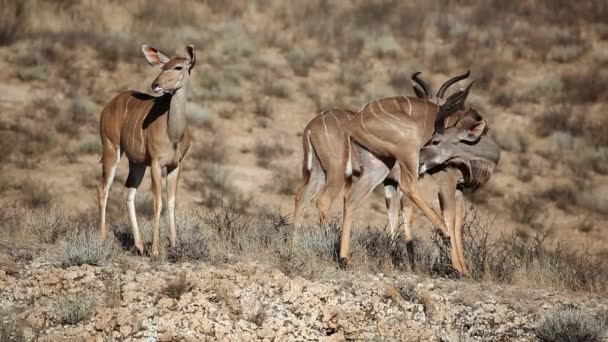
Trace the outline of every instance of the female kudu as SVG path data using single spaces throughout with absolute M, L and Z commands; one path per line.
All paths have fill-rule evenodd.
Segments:
M 106 237 L 105 217 L 108 194 L 115 175 L 116 168 L 124 152 L 129 160 L 129 172 L 125 185 L 127 189 L 125 200 L 133 232 L 135 246 L 141 254 L 145 249 L 138 226 L 135 209 L 135 194 L 143 179 L 147 166 L 151 167 L 152 185 L 154 196 L 154 222 L 152 252 L 153 256 L 159 256 L 160 222 L 160 215 L 162 208 L 161 184 L 163 167 L 167 169 L 167 186 L 168 209 L 171 232 L 170 238 L 172 247 L 177 243 L 177 229 L 175 221 L 175 203 L 181 167 L 181 162 L 189 147 L 190 141 L 186 116 L 186 97 L 189 86 L 190 74 L 196 62 L 194 46 L 186 46 L 187 57 L 169 57 L 157 49 L 143 45 L 142 50 L 149 64 L 162 69 L 151 85 L 152 91 L 163 94 L 157 97 L 134 91 L 126 91 L 113 98 L 106 106 L 102 112 L 100 120 L 100 134 L 103 147 L 102 162 L 102 173 L 98 187 L 100 218 L 100 231 L 102 239 Z

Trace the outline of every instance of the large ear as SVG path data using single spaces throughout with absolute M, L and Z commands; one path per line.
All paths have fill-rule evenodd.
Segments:
M 148 62 L 151 66 L 161 66 L 163 65 L 171 59 L 164 54 L 164 53 L 157 49 L 146 45 L 142 45 L 142 51 L 144 54 Z
M 469 128 L 460 133 L 459 138 L 459 140 L 469 142 L 476 142 L 481 136 L 484 132 L 486 128 L 487 124 L 486 120 L 482 120 L 475 123 Z
M 185 47 L 189 58 L 189 65 L 188 67 L 190 71 L 196 64 L 196 59 L 195 50 L 193 45 L 189 45 Z

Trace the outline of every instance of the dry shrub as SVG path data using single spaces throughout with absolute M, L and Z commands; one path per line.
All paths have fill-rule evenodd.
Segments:
M 293 195 L 295 192 L 295 190 L 301 181 L 299 175 L 292 169 L 284 167 L 280 167 L 274 172 L 274 176 L 272 182 L 266 186 L 264 188 L 278 193 L 282 195 Z
M 541 213 L 543 202 L 538 198 L 531 194 L 519 194 L 513 197 L 511 208 L 511 216 L 516 222 L 524 224 L 533 224 Z
M 22 193 L 23 199 L 24 204 L 29 207 L 36 208 L 41 208 L 50 207 L 53 197 L 49 190 L 48 186 L 42 183 L 35 181 L 31 178 L 27 178 L 19 184 L 19 189 Z
M 505 283 L 517 283 L 526 286 L 547 287 L 577 291 L 598 292 L 608 292 L 608 284 L 604 281 L 608 275 L 608 265 L 598 256 L 593 254 L 587 250 L 577 250 L 569 249 L 567 243 L 561 243 L 551 246 L 547 245 L 546 241 L 547 234 L 537 234 L 531 238 L 515 234 L 502 236 L 492 239 L 490 234 L 492 230 L 491 225 L 483 222 L 474 209 L 467 212 L 463 227 L 465 248 L 465 257 L 471 277 L 477 280 L 484 280 Z M 432 239 L 439 252 L 439 256 L 433 260 L 430 274 L 437 274 L 437 270 L 448 274 L 451 269 L 449 246 L 435 234 Z
M 187 279 L 185 273 L 181 273 L 177 278 L 167 282 L 166 287 L 162 289 L 161 295 L 174 299 L 179 300 L 183 294 L 191 291 L 193 287 L 191 283 Z
M 278 157 L 288 155 L 291 151 L 287 149 L 280 144 L 276 143 L 269 143 L 258 141 L 256 144 L 254 151 L 257 158 L 256 164 L 261 167 L 267 168 L 270 164 L 272 160 Z
M 26 230 L 29 236 L 41 243 L 49 244 L 53 244 L 73 230 L 72 221 L 73 223 L 73 218 L 56 209 L 42 208 L 40 209 L 29 209 L 24 213 L 24 218 L 26 225 Z
M 557 131 L 567 132 L 573 135 L 578 136 L 584 133 L 584 118 L 581 117 L 573 113 L 572 108 L 568 106 L 561 106 L 552 108 L 541 113 L 540 117 L 535 120 L 537 134 L 543 137 L 548 136 Z
M 255 102 L 254 113 L 257 117 L 262 118 L 271 118 L 273 113 L 273 108 L 272 103 L 269 98 L 265 97 L 257 96 L 255 98 Z
M 608 335 L 608 315 L 595 315 L 571 305 L 564 305 L 552 311 L 543 318 L 536 329 L 536 334 L 541 342 L 603 342 Z
M 357 94 L 364 90 L 364 87 L 371 82 L 371 76 L 369 73 L 370 65 L 359 60 L 354 60 L 356 61 L 346 63 L 341 65 L 335 80 L 342 86 L 350 90 L 351 95 Z
M 55 312 L 61 324 L 66 325 L 74 325 L 89 319 L 95 313 L 95 301 L 91 298 L 81 295 L 75 295 L 63 299 L 55 303 Z
M 16 312 L 11 310 L 7 310 L 3 309 L 0 313 L 0 341 L 11 342 L 23 342 L 27 341 L 24 333 L 24 329 L 16 319 Z
M 564 87 L 564 94 L 569 102 L 574 103 L 586 103 L 598 101 L 600 99 L 606 94 L 606 89 L 608 89 L 608 68 L 605 66 L 596 65 L 592 67 L 582 71 L 579 70 L 565 73 L 562 76 Z
M 213 134 L 212 136 L 203 138 L 203 140 L 197 142 L 197 144 L 191 147 L 192 151 L 190 151 L 191 158 L 206 163 L 213 163 L 220 164 L 225 162 L 227 153 L 226 146 L 225 142 L 226 140 L 224 136 L 220 134 Z
M 74 237 L 70 238 L 62 243 L 59 261 L 62 267 L 79 266 L 86 264 L 96 266 L 100 266 L 104 265 L 112 258 L 116 251 L 116 249 L 111 240 L 102 240 L 97 232 L 84 232 Z
M 192 187 L 200 187 L 200 204 L 212 209 L 217 208 L 230 208 L 236 211 L 245 212 L 250 209 L 252 198 L 250 195 L 244 193 L 230 181 L 232 177 L 230 171 L 221 165 L 215 164 L 203 163 L 201 169 L 202 181 L 194 183 Z
M 210 257 L 210 251 L 208 241 L 204 234 L 203 227 L 200 217 L 192 214 L 187 214 L 178 216 L 176 224 L 177 223 L 179 229 L 177 246 L 171 247 L 168 252 L 167 259 L 171 262 L 194 261 L 208 261 Z
M 21 38 L 26 33 L 29 28 L 28 1 L 22 1 L 2 0 L 0 3 L 0 16 L 2 20 L 0 23 L 0 46 L 8 45 Z
M 277 79 L 268 77 L 264 77 L 262 85 L 262 92 L 266 95 L 286 99 L 291 97 L 293 91 L 292 89 L 292 85 L 290 81 L 286 79 Z
M 318 57 L 319 53 L 316 49 L 312 48 L 297 47 L 287 54 L 286 58 L 289 64 L 296 75 L 305 77 L 309 75 L 309 70 L 313 67 L 315 62 Z

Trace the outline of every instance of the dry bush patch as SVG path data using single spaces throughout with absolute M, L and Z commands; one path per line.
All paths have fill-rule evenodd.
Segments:
M 554 310 L 543 318 L 536 329 L 536 334 L 540 341 L 545 342 L 599 342 L 604 341 L 608 334 L 608 316 L 604 315 L 594 315 L 570 305 L 565 305 Z
M 232 173 L 222 165 L 204 163 L 201 168 L 201 174 L 203 177 L 203 182 L 197 182 L 192 185 L 195 189 L 200 187 L 200 198 L 199 203 L 211 209 L 220 208 L 229 208 L 241 212 L 245 212 L 249 210 L 251 206 L 252 196 L 245 193 L 231 183 Z
M 24 220 L 26 224 L 26 230 L 29 236 L 41 243 L 52 244 L 56 242 L 67 234 L 72 230 L 72 226 L 70 223 L 73 218 L 58 210 L 54 209 L 43 208 L 41 209 L 28 209 L 24 215 Z
M 526 224 L 533 224 L 540 215 L 543 203 L 539 198 L 529 194 L 520 194 L 514 197 L 513 196 L 512 205 L 511 216 L 516 222 Z
M 34 208 L 39 208 L 50 207 L 53 197 L 49 190 L 48 186 L 44 184 L 37 182 L 30 178 L 26 178 L 28 179 L 23 180 L 19 186 L 19 190 L 21 191 L 23 197 L 23 201 L 26 206 Z
M 257 158 L 256 164 L 261 167 L 267 168 L 270 164 L 272 160 L 278 158 L 278 157 L 287 155 L 291 153 L 291 151 L 285 148 L 282 144 L 274 143 L 269 143 L 258 141 L 255 146 L 254 152 Z
M 162 295 L 173 299 L 179 300 L 183 294 L 191 291 L 193 287 L 191 283 L 187 279 L 185 273 L 181 273 L 177 278 L 167 282 L 166 287 L 161 291 Z
M 0 341 L 13 342 L 25 342 L 26 340 L 23 328 L 17 320 L 15 315 L 17 314 L 14 310 L 6 309 L 2 309 L 2 312 L 0 312 Z
M 73 295 L 73 296 L 63 299 L 55 303 L 55 312 L 61 324 L 66 325 L 74 325 L 89 319 L 95 313 L 95 301 L 91 298 L 81 295 Z
M 110 239 L 101 240 L 97 232 L 83 232 L 74 237 L 73 237 L 62 243 L 61 253 L 59 261 L 62 267 L 79 266 L 86 264 L 96 266 L 100 266 L 104 265 L 112 258 L 116 251 L 115 247 Z
M 24 1 L 18 1 L 2 0 L 0 3 L 0 17 L 3 18 L 0 24 L 0 46 L 9 45 L 22 37 L 29 29 L 29 23 L 28 2 Z

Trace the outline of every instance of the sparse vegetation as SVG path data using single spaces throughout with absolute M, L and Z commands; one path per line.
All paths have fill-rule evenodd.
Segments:
M 532 195 L 524 194 L 520 194 L 514 197 L 512 201 L 512 209 L 511 213 L 513 218 L 516 222 L 529 225 L 534 223 L 541 213 L 541 209 L 543 204 L 538 198 Z
M 175 279 L 168 281 L 166 287 L 162 291 L 163 295 L 174 299 L 179 300 L 184 293 L 191 291 L 192 285 L 188 281 L 185 274 L 183 272 Z
M 67 234 L 71 230 L 70 223 L 73 218 L 69 218 L 65 213 L 55 209 L 44 208 L 36 210 L 28 209 L 24 216 L 28 234 L 36 239 L 41 243 L 50 244 L 54 243 Z
M 608 334 L 608 322 L 605 317 L 601 317 L 601 315 L 594 315 L 590 313 L 571 305 L 564 305 L 545 316 L 539 324 L 536 333 L 537 337 L 543 342 L 602 342 Z
M 318 57 L 318 52 L 313 48 L 306 48 L 298 47 L 290 52 L 286 57 L 291 67 L 296 75 L 301 76 L 308 76 L 309 71 L 313 66 L 315 62 Z
M 0 313 L 0 341 L 13 342 L 23 342 L 27 341 L 23 331 L 23 327 L 18 324 L 16 317 L 15 312 L 11 310 L 6 312 L 5 313 L 3 308 L 3 312 Z
M 210 259 L 210 252 L 208 240 L 204 234 L 203 228 L 200 221 L 200 217 L 192 215 L 187 215 L 183 216 L 180 216 L 177 223 L 179 226 L 179 240 L 177 246 L 169 248 L 167 259 L 172 262 L 191 261 L 206 261 Z
M 23 181 L 19 187 L 24 197 L 24 204 L 29 207 L 38 208 L 49 207 L 51 204 L 53 198 L 48 188 L 45 184 L 40 183 L 30 178 L 28 178 Z
M 59 300 L 55 305 L 55 312 L 60 323 L 66 325 L 75 325 L 90 318 L 94 314 L 95 306 L 94 300 L 88 297 L 81 295 L 75 295 Z
M 257 165 L 261 167 L 267 168 L 270 164 L 272 160 L 280 156 L 284 156 L 288 154 L 288 150 L 284 148 L 281 144 L 270 144 L 259 140 L 256 144 L 254 152 L 257 158 Z
M 108 262 L 114 253 L 115 248 L 111 240 L 101 240 L 99 236 L 98 232 L 83 232 L 71 238 L 70 238 L 62 243 L 60 259 L 61 267 L 78 266 L 85 264 L 100 266 Z
M 80 143 L 78 147 L 78 151 L 83 154 L 91 154 L 100 155 L 101 153 L 102 148 L 100 140 L 101 139 L 97 136 L 89 135 L 84 138 Z

